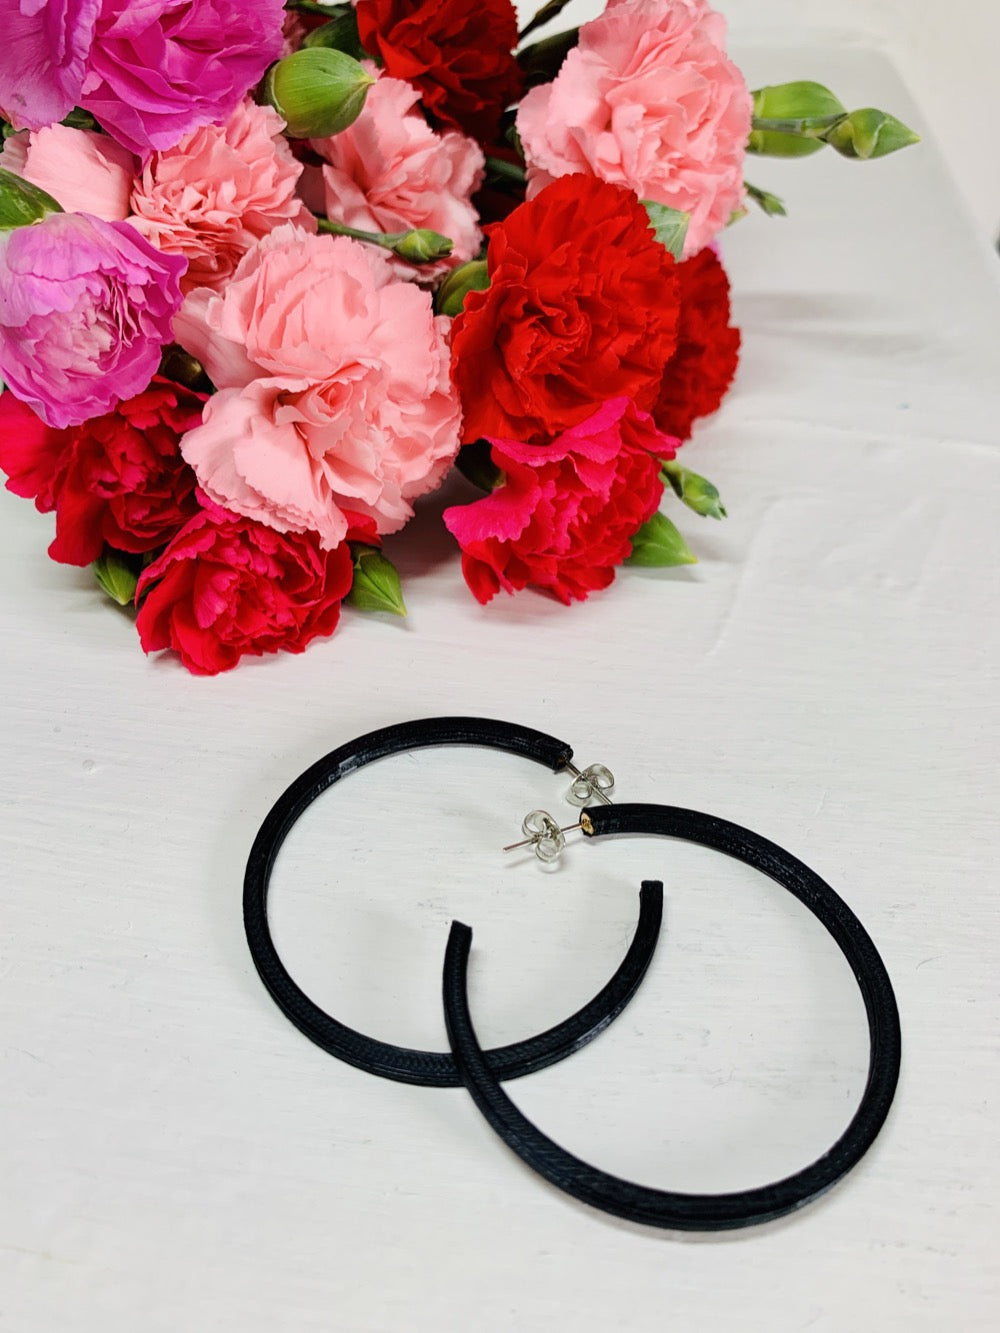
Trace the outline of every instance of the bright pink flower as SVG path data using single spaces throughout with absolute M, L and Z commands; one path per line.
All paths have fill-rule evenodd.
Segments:
M 372 516 L 382 534 L 400 529 L 412 514 L 410 500 L 436 487 L 457 452 L 461 411 L 449 374 L 448 319 L 434 316 L 430 296 L 412 283 L 394 282 L 391 267 L 379 251 L 347 238 L 309 235 L 287 224 L 271 233 L 247 253 L 221 295 L 203 288 L 189 294 L 174 325 L 178 341 L 202 362 L 218 391 L 206 406 L 204 424 L 186 437 L 181 447 L 207 494 L 219 505 L 283 531 L 314 531 L 329 550 L 345 538 L 348 511 Z
M 0 112 L 16 126 L 37 129 L 61 120 L 79 102 L 96 24 L 102 0 L 10 0 L 4 7 L 3 28 L 0 38 Z
M 176 146 L 152 156 L 131 194 L 132 224 L 162 251 L 186 257 L 189 266 L 181 284 L 184 292 L 200 285 L 220 289 L 253 243 L 284 222 L 291 221 L 308 230 L 315 230 L 315 220 L 294 192 L 302 170 L 282 133 L 284 121 L 273 109 L 241 101 L 224 126 L 206 126 L 186 134 Z
M 630 187 L 639 197 L 691 213 L 684 255 L 700 250 L 724 227 L 743 197 L 743 157 L 750 128 L 751 100 L 741 72 L 724 54 L 725 22 L 704 0 L 611 0 L 602 16 L 582 26 L 578 47 L 569 52 L 555 80 L 530 91 L 521 104 L 517 124 L 529 167 L 529 199 L 555 177 L 579 171 Z
M 282 51 L 283 0 L 173 0 L 103 0 L 88 61 L 88 70 L 80 101 L 115 138 L 142 155 L 171 147 L 196 126 L 224 121 Z
M 49 425 L 64 427 L 101 414 L 145 388 L 157 369 L 163 345 L 171 340 L 171 321 L 181 301 L 179 279 L 186 261 L 159 252 L 124 222 L 107 222 L 84 213 L 52 213 L 36 225 L 19 228 L 0 237 L 0 374 L 19 399 L 29 404 Z
M 419 93 L 406 82 L 383 76 L 369 89 L 363 112 L 350 128 L 328 139 L 311 142 L 327 163 L 322 169 L 327 216 L 356 229 L 389 233 L 426 227 L 451 238 L 455 245 L 450 259 L 438 265 L 416 267 L 396 258 L 392 261 L 398 276 L 409 279 L 433 278 L 476 254 L 482 238 L 470 197 L 483 178 L 484 155 L 476 143 L 457 131 L 434 132 L 419 109 Z
M 34 500 L 40 512 L 56 511 L 56 536 L 49 548 L 51 559 L 75 565 L 87 565 L 101 554 L 105 542 L 118 550 L 140 554 L 161 546 L 197 508 L 194 475 L 180 455 L 179 437 L 200 420 L 204 397 L 158 377 L 142 393 L 123 403 L 114 412 L 61 431 L 47 426 L 11 393 L 0 394 L 0 467 L 9 475 L 7 490 Z
M 313 534 L 284 534 L 211 505 L 189 521 L 140 579 L 136 600 L 142 600 L 136 624 L 145 653 L 170 648 L 178 652 L 184 665 L 194 674 L 211 675 L 233 668 L 243 656 L 286 651 L 300 653 L 314 637 L 332 634 L 339 620 L 341 602 L 350 590 L 353 576 L 352 556 L 346 542 L 329 551 L 320 548 Z M 371 523 L 351 515 L 349 537 L 371 543 L 377 540 Z
M 108 221 L 123 220 L 129 216 L 132 184 L 138 165 L 134 155 L 108 135 L 54 124 L 34 132 L 23 131 L 7 139 L 0 154 L 0 165 L 45 190 L 68 212 L 88 213 Z
M 490 439 L 492 461 L 503 473 L 504 483 L 488 496 L 468 505 L 446 509 L 443 519 L 463 550 L 463 574 L 475 598 L 485 604 L 502 589 L 510 593 L 530 585 L 547 590 L 566 605 L 612 583 L 615 568 L 631 553 L 631 541 L 640 526 L 656 512 L 663 492 L 658 459 L 673 457 L 679 441 L 660 432 L 649 415 L 636 409 L 629 399 L 617 398 L 604 403 L 591 416 L 544 446 Z

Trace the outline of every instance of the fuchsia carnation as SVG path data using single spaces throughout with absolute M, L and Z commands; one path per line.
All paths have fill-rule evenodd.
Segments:
M 65 427 L 99 415 L 145 388 L 158 367 L 162 348 L 171 338 L 171 321 L 181 301 L 179 279 L 186 261 L 157 251 L 125 222 L 107 222 L 86 214 L 60 213 L 0 236 L 0 375 L 22 401 L 28 403 L 49 426 Z
M 75 104 L 84 107 L 122 144 L 145 157 L 151 150 L 168 148 L 196 126 L 223 121 L 282 51 L 283 0 L 255 0 L 251 5 L 235 0 L 20 0 L 6 19 L 0 51 L 0 106 L 18 127 L 38 128 L 63 118 Z
M 615 568 L 631 553 L 631 541 L 639 527 L 656 513 L 663 491 L 659 459 L 673 457 L 679 441 L 660 432 L 649 415 L 635 408 L 628 398 L 608 400 L 583 421 L 542 447 L 508 440 L 490 440 L 492 461 L 503 473 L 504 483 L 484 499 L 445 511 L 444 522 L 461 546 L 463 574 L 476 599 L 485 604 L 501 590 L 511 593 L 529 586 L 547 590 L 566 605 L 612 583 Z
M 206 405 L 204 424 L 187 435 L 181 449 L 214 502 L 284 532 L 316 532 L 327 549 L 343 541 L 348 526 L 347 511 L 372 516 L 381 534 L 398 530 L 412 515 L 411 500 L 436 486 L 457 454 L 461 411 L 449 374 L 448 319 L 434 316 L 430 296 L 413 284 L 394 281 L 390 265 L 380 252 L 347 238 L 311 235 L 285 224 L 249 250 L 221 295 L 203 288 L 189 294 L 175 324 L 176 338 L 202 362 L 218 391 Z
M 450 238 L 455 245 L 449 261 L 419 268 L 395 258 L 393 262 L 399 277 L 425 279 L 438 277 L 446 270 L 475 256 L 482 237 L 470 198 L 482 180 L 485 157 L 476 143 L 456 130 L 435 133 L 419 110 L 419 93 L 406 82 L 383 76 L 369 89 L 363 113 L 350 128 L 330 138 L 311 142 L 326 162 L 322 169 L 326 215 L 355 229 L 391 233 L 426 227 Z
M 101 8 L 101 0 L 14 0 L 4 7 L 2 39 L 0 43 L 0 112 L 16 126 L 37 129 L 60 120 L 80 101 L 96 24 Z
M 709 243 L 726 224 L 743 197 L 743 159 L 751 121 L 751 99 L 741 72 L 725 55 L 725 21 L 703 0 L 610 0 L 604 14 L 581 27 L 579 45 L 569 52 L 554 81 L 531 90 L 520 104 L 517 125 L 528 163 L 529 199 L 558 176 L 580 172 L 629 187 L 643 200 L 654 201 L 691 214 L 684 255 L 690 255 Z
M 223 126 L 206 126 L 188 133 L 173 147 L 152 156 L 131 193 L 132 224 L 161 250 L 186 257 L 189 266 L 181 284 L 185 292 L 199 285 L 220 289 L 253 243 L 285 221 L 315 231 L 315 221 L 295 192 L 302 168 L 293 156 L 282 131 L 284 122 L 274 110 L 245 101 L 240 103 Z

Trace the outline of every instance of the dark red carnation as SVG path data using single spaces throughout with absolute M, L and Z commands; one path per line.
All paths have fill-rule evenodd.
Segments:
M 717 411 L 739 365 L 740 331 L 730 325 L 729 283 L 724 268 L 714 252 L 708 247 L 677 266 L 680 295 L 680 317 L 677 349 L 666 367 L 653 413 L 660 428 L 685 440 L 690 436 L 695 419 Z
M 0 395 L 0 467 L 9 475 L 8 490 L 34 500 L 40 512 L 56 512 L 56 536 L 48 551 L 53 560 L 75 565 L 87 565 L 100 555 L 106 543 L 124 552 L 143 553 L 159 547 L 198 507 L 194 497 L 195 475 L 181 457 L 178 440 L 186 431 L 201 423 L 203 396 L 163 379 L 155 379 L 146 391 L 121 403 L 115 411 L 63 430 L 50 427 L 9 391 Z
M 211 675 L 233 668 L 243 656 L 286 651 L 300 653 L 314 637 L 332 634 L 339 620 L 341 602 L 350 590 L 353 574 L 352 556 L 346 540 L 332 550 L 323 550 L 315 533 L 283 533 L 209 503 L 173 539 L 162 554 L 141 574 L 136 597 L 141 604 L 136 623 L 144 652 L 173 648 L 192 674 Z M 351 514 L 352 525 L 347 538 L 373 544 L 378 542 L 373 520 Z
M 463 574 L 476 599 L 485 604 L 500 590 L 513 592 L 529 585 L 548 590 L 566 605 L 612 583 L 615 568 L 631 553 L 631 540 L 638 529 L 656 513 L 663 491 L 658 459 L 674 456 L 677 441 L 661 434 L 648 414 L 638 411 L 629 400 L 620 398 L 605 403 L 588 418 L 543 448 L 512 441 L 492 440 L 492 462 L 504 473 L 504 484 L 482 500 L 446 510 L 443 519 L 463 550 Z
M 382 60 L 387 75 L 408 81 L 419 89 L 425 108 L 439 124 L 455 126 L 486 144 L 496 139 L 501 112 L 520 97 L 524 85 L 513 52 L 518 40 L 517 15 L 510 0 L 359 0 L 356 9 L 360 39 L 365 49 Z
M 463 399 L 465 442 L 488 436 L 537 443 L 587 418 L 597 401 L 622 396 L 650 409 L 658 391 L 665 365 L 677 346 L 678 292 L 674 259 L 651 232 L 645 210 L 630 190 L 579 174 L 556 180 L 491 230 L 488 257 L 490 285 L 486 291 L 470 293 L 453 325 L 452 375 Z

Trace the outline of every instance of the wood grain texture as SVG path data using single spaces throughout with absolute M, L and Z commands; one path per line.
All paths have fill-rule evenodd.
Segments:
M 393 553 L 407 584 L 408 624 L 349 616 L 332 641 L 210 681 L 140 655 L 130 622 L 43 554 L 52 526 L 22 501 L 0 494 L 0 624 L 4 646 L 0 976 L 0 1329 L 388 1333 L 652 1330 L 983 1330 L 995 1327 L 997 1303 L 997 816 L 1000 454 L 997 450 L 998 291 L 986 259 L 948 203 L 952 189 L 932 142 L 868 171 L 831 159 L 760 165 L 756 175 L 790 202 L 790 222 L 747 221 L 725 238 L 746 354 L 734 396 L 690 446 L 690 463 L 718 482 L 732 517 L 723 525 L 679 517 L 704 559 L 690 571 L 624 573 L 613 591 L 568 611 L 530 595 L 481 609 L 465 594 L 432 500 Z M 880 947 L 898 990 L 905 1060 L 897 1103 L 877 1147 L 846 1183 L 805 1213 L 761 1230 L 713 1239 L 654 1235 L 587 1211 L 545 1187 L 498 1143 L 463 1094 L 387 1085 L 327 1058 L 285 1022 L 256 979 L 239 921 L 242 867 L 258 824 L 284 785 L 322 753 L 363 730 L 415 716 L 480 710 L 566 736 L 580 761 L 607 763 L 624 799 L 681 803 L 742 822 L 799 854 L 851 902 Z M 599 987 L 626 948 L 641 878 L 663 878 L 667 913 L 656 964 L 628 1014 L 574 1059 L 511 1088 L 523 1110 L 568 1148 L 612 1171 L 678 1189 L 737 1189 L 799 1167 L 834 1139 L 860 1094 L 866 1044 L 859 996 L 836 949 L 801 906 L 752 871 L 693 848 L 644 841 L 573 845 L 556 873 L 499 853 L 531 807 L 560 808 L 563 781 L 512 757 L 457 750 L 386 761 L 352 777 L 312 806 L 283 851 L 275 879 L 275 937 L 298 978 L 340 1017 L 388 1040 L 444 1045 L 438 980 L 449 920 L 457 915 L 476 927 L 473 1001 L 484 1040 L 507 1041 L 556 1019 Z M 917 118 L 889 63 L 861 50 L 747 51 L 754 74 L 807 73 Z

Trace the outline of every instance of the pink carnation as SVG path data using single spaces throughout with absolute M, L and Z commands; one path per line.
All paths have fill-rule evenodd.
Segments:
M 302 168 L 294 158 L 282 132 L 284 122 L 274 110 L 243 101 L 223 126 L 202 127 L 184 136 L 176 146 L 153 156 L 132 191 L 133 225 L 162 251 L 186 257 L 189 266 L 181 285 L 185 293 L 198 285 L 219 289 L 254 242 L 288 220 L 308 229 L 315 229 L 314 219 L 294 193 Z
M 485 156 L 477 144 L 458 131 L 434 132 L 418 108 L 419 92 L 402 80 L 383 76 L 369 89 L 363 113 L 351 127 L 333 137 L 311 143 L 327 163 L 322 169 L 327 216 L 356 229 L 390 233 L 426 227 L 450 238 L 455 243 L 451 259 L 435 266 L 418 268 L 394 257 L 393 264 L 399 277 L 431 278 L 469 259 L 477 252 L 482 238 L 470 197 L 482 181 Z
M 704 0 L 610 0 L 605 13 L 581 27 L 579 45 L 568 54 L 554 82 L 531 90 L 520 105 L 517 122 L 528 165 L 530 199 L 555 177 L 580 172 L 632 188 L 641 199 L 655 201 L 691 214 L 684 255 L 690 255 L 708 243 L 725 225 L 743 197 L 743 157 L 750 128 L 751 100 L 741 73 L 724 53 L 725 22 Z
M 138 163 L 132 153 L 107 135 L 54 124 L 34 132 L 24 131 L 8 138 L 0 155 L 0 165 L 46 191 L 68 212 L 88 213 L 108 221 L 124 220 L 130 213 L 129 197 Z
M 462 413 L 449 374 L 448 319 L 432 315 L 431 296 L 411 283 L 394 282 L 390 265 L 380 252 L 347 238 L 311 235 L 285 224 L 250 249 L 221 294 L 202 288 L 189 294 L 176 321 L 175 334 L 185 348 L 200 359 L 219 390 L 206 405 L 204 424 L 187 434 L 181 448 L 209 497 L 225 508 L 285 532 L 316 532 L 327 550 L 343 540 L 349 525 L 346 511 L 373 517 L 380 533 L 396 531 L 413 515 L 410 500 L 436 486 L 457 452 Z
M 56 213 L 31 226 L 21 227 L 0 237 L 0 374 L 18 398 L 32 407 L 49 426 L 71 426 L 103 413 L 146 388 L 158 366 L 163 345 L 171 340 L 171 320 L 180 302 L 179 278 L 185 261 L 157 251 L 125 222 L 109 222 L 80 213 Z
M 0 111 L 16 126 L 37 129 L 61 120 L 80 100 L 96 23 L 101 7 L 101 0 L 14 0 L 4 6 L 2 38 L 0 42 Z

